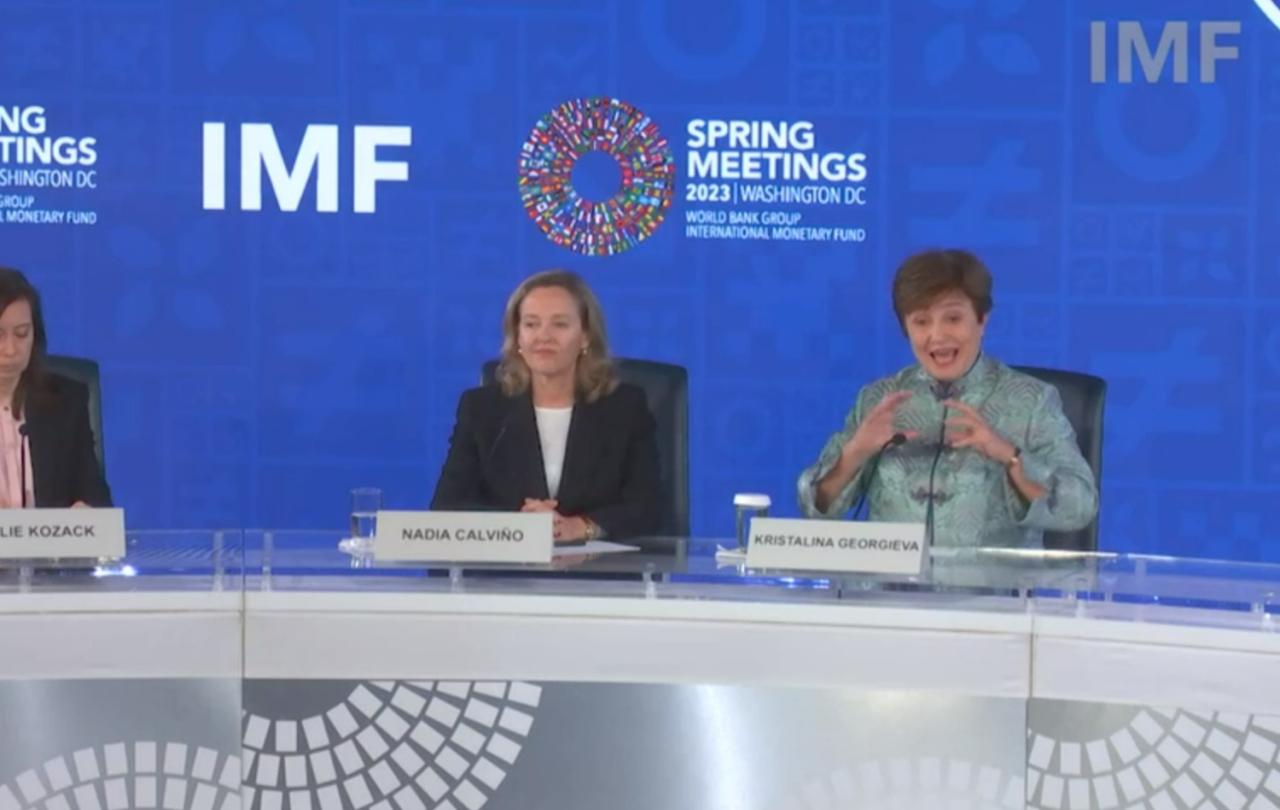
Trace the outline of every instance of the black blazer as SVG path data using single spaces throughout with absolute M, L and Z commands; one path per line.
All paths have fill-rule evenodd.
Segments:
M 31 393 L 23 407 L 31 458 L 34 492 L 37 507 L 68 507 L 78 500 L 91 506 L 108 507 L 112 505 L 111 495 L 94 453 L 94 439 L 88 416 L 88 389 L 84 384 L 56 374 L 47 374 L 45 390 Z
M 614 538 L 654 534 L 660 523 L 659 475 L 654 421 L 641 388 L 621 383 L 614 391 L 591 403 L 578 403 L 573 408 L 557 502 L 559 513 L 568 516 L 586 515 Z M 471 389 L 462 394 L 448 453 L 431 502 L 432 510 L 519 510 L 526 498 L 546 500 L 549 496 L 532 397 L 527 393 L 508 398 L 497 385 Z

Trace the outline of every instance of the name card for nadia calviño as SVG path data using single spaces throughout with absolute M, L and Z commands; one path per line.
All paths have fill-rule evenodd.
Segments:
M 474 563 L 549 564 L 552 558 L 553 542 L 553 513 L 406 511 L 384 510 L 377 513 L 374 555 L 375 560 Z
M 924 566 L 925 524 L 768 518 L 752 518 L 746 565 L 753 568 L 812 570 L 902 575 L 918 575 Z
M 0 509 L 0 559 L 105 558 L 120 558 L 125 556 L 124 510 L 117 508 L 64 508 L 60 509 Z

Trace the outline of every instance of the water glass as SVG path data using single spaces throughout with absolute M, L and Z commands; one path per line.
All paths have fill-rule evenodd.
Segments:
M 738 549 L 747 550 L 750 534 L 750 522 L 753 517 L 766 517 L 772 500 L 769 495 L 760 493 L 738 493 L 734 495 L 735 518 L 735 530 Z
M 351 490 L 351 506 L 350 545 L 353 550 L 363 552 L 371 551 L 374 537 L 376 533 L 376 514 L 382 507 L 382 492 L 379 488 L 364 487 Z

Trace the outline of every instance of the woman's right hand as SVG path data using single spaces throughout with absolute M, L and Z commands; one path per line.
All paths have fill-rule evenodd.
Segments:
M 897 409 L 913 396 L 912 391 L 896 391 L 885 396 L 864 418 L 853 435 L 843 448 L 843 454 L 846 460 L 854 462 L 855 468 L 881 450 L 897 433 L 901 433 L 908 439 L 913 439 L 918 435 L 918 431 L 898 431 L 894 425 Z
M 894 419 L 897 409 L 913 395 L 911 391 L 897 391 L 887 395 L 862 419 L 854 434 L 843 446 L 839 460 L 816 485 L 814 502 L 818 510 L 825 513 L 831 504 L 864 464 L 892 439 L 895 434 L 901 432 L 909 439 L 915 438 L 919 431 L 897 431 L 894 427 Z
M 542 500 L 530 498 L 526 498 L 520 510 L 522 512 L 554 512 L 558 506 L 557 500 L 553 499 Z

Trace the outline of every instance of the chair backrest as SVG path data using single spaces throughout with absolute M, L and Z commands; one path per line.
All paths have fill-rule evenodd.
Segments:
M 88 388 L 88 402 L 89 420 L 94 436 L 94 449 L 100 470 L 105 480 L 105 460 L 102 421 L 101 388 L 99 365 L 95 360 L 61 355 L 45 355 L 45 367 L 48 371 L 78 381 Z
M 618 358 L 616 362 L 620 381 L 638 386 L 644 391 L 656 423 L 656 439 L 659 451 L 659 464 L 663 510 L 659 526 L 659 535 L 687 537 L 689 533 L 688 410 L 688 374 L 685 368 L 677 365 L 640 359 Z M 482 385 L 493 384 L 497 361 L 485 362 L 482 371 Z
M 1064 414 L 1073 427 L 1081 453 L 1093 472 L 1100 496 L 1102 484 L 1102 452 L 1104 409 L 1107 384 L 1103 378 L 1078 372 L 1026 366 L 1013 366 L 1016 370 L 1053 385 L 1060 393 Z M 1094 520 L 1085 528 L 1074 532 L 1045 532 L 1045 548 L 1078 551 L 1096 551 L 1099 517 L 1095 516 Z

